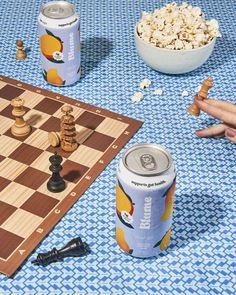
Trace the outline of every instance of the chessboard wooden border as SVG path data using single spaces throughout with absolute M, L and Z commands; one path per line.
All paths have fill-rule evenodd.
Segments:
M 7 83 L 22 89 L 32 91 L 54 100 L 73 105 L 88 111 L 126 123 L 128 126 L 124 132 L 120 135 L 106 151 L 102 158 L 80 179 L 74 189 L 63 199 L 59 203 L 53 211 L 49 214 L 35 231 L 25 240 L 22 243 L 11 255 L 6 261 L 0 261 L 0 272 L 10 277 L 13 275 L 23 262 L 37 246 L 40 242 L 60 220 L 89 187 L 106 167 L 138 130 L 142 126 L 143 122 L 105 109 L 88 104 L 72 98 L 43 89 L 0 75 L 0 81 Z

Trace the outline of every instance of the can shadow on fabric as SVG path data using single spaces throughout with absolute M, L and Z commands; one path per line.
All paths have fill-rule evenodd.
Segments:
M 200 192 L 198 193 L 175 194 L 175 199 L 173 215 L 173 222 L 172 231 L 171 242 L 167 251 L 168 252 L 182 248 L 186 247 L 189 243 L 193 242 L 198 243 L 198 240 L 209 235 L 211 233 L 218 232 L 218 228 L 224 219 L 226 214 L 223 202 L 221 197 L 217 195 L 212 195 L 206 194 Z
M 82 79 L 95 69 L 111 52 L 113 48 L 113 42 L 110 40 L 106 38 L 102 37 L 92 37 L 84 40 L 81 40 L 81 62 L 82 70 L 81 79 Z

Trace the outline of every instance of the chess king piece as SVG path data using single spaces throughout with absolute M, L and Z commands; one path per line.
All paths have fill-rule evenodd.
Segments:
M 50 251 L 46 253 L 42 253 L 38 254 L 37 259 L 33 261 L 32 260 L 32 264 L 45 266 L 52 262 L 63 259 L 63 258 L 72 256 L 75 257 L 81 256 L 85 254 L 85 248 L 83 243 L 80 237 L 77 237 L 65 245 L 62 249 L 58 250 L 54 248 Z
M 65 188 L 65 182 L 61 176 L 60 177 L 60 172 L 62 169 L 61 163 L 63 159 L 62 158 L 62 157 L 55 152 L 55 154 L 51 156 L 50 156 L 49 160 L 51 164 L 49 168 L 52 173 L 52 175 L 47 184 L 47 186 L 48 190 L 55 193 L 63 191 Z
M 24 101 L 22 98 L 18 97 L 13 99 L 12 98 L 11 104 L 13 107 L 12 114 L 15 118 L 15 122 L 13 126 L 11 128 L 11 132 L 14 136 L 18 137 L 22 137 L 27 135 L 30 133 L 31 129 L 31 127 L 25 122 L 23 117 L 26 112 L 23 107 Z
M 76 140 L 76 135 L 75 120 L 73 115 L 71 115 L 71 113 L 73 110 L 73 108 L 71 106 L 67 105 L 61 108 L 62 113 L 64 114 L 61 118 L 61 147 L 64 151 L 68 152 L 72 152 L 77 149 L 78 145 L 78 144 Z
M 24 60 L 26 57 L 27 56 L 25 51 L 23 49 L 23 41 L 21 40 L 17 40 L 16 43 L 17 50 L 16 55 L 16 59 L 20 60 Z
M 200 90 L 195 97 L 194 100 L 193 104 L 186 110 L 191 114 L 195 116 L 199 116 L 200 114 L 200 110 L 196 104 L 195 103 L 196 98 L 203 100 L 203 99 L 207 99 L 208 95 L 209 88 L 210 89 L 213 85 L 213 79 L 210 75 L 205 81 L 204 79 L 202 86 Z

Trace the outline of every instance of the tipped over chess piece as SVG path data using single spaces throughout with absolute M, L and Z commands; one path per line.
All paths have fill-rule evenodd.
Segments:
M 52 262 L 57 262 L 55 261 L 61 260 L 66 257 L 76 257 L 84 255 L 86 252 L 84 244 L 79 236 L 65 245 L 62 249 L 58 250 L 54 248 L 50 251 L 46 253 L 41 253 L 37 256 L 36 260 L 32 261 L 32 264 L 46 266 Z
M 19 97 L 15 97 L 17 98 L 12 99 L 11 104 L 13 107 L 12 114 L 15 118 L 15 122 L 13 126 L 11 128 L 11 132 L 14 136 L 18 137 L 22 137 L 25 136 L 29 134 L 31 130 L 31 127 L 25 122 L 23 117 L 26 112 L 23 107 L 24 104 L 24 100 L 21 98 Z
M 61 136 L 59 132 L 52 132 L 54 131 L 48 133 L 48 140 L 50 144 L 52 147 L 56 147 L 60 145 L 61 140 Z
M 16 43 L 17 50 L 16 55 L 16 59 L 19 60 L 24 60 L 27 56 L 26 52 L 23 50 L 23 41 L 21 40 L 17 40 Z
M 210 75 L 206 80 L 203 81 L 202 86 L 200 90 L 194 98 L 194 102 L 193 103 L 187 110 L 191 115 L 195 116 L 199 116 L 200 114 L 200 109 L 198 107 L 195 103 L 196 98 L 203 100 L 203 99 L 207 99 L 208 95 L 208 92 L 213 85 L 213 79 Z
M 51 156 L 50 156 L 49 160 L 51 164 L 49 168 L 52 172 L 52 176 L 51 177 L 47 183 L 47 187 L 50 192 L 58 193 L 59 192 L 63 191 L 65 188 L 65 182 L 61 176 L 60 177 L 60 172 L 62 169 L 61 162 L 63 161 L 62 157 L 55 152 L 55 154 Z

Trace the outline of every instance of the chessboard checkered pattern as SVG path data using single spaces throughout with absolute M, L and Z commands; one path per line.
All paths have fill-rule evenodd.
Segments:
M 68 209 L 68 203 L 72 205 L 100 172 L 104 169 L 111 158 L 111 154 L 114 156 L 140 126 L 141 122 L 98 108 L 93 107 L 65 97 L 23 84 L 18 81 L 0 77 L 0 189 L 0 271 L 8 275 L 12 275 L 23 260 L 63 215 Z M 73 116 L 75 117 L 76 139 L 79 145 L 76 151 L 72 153 L 63 152 L 60 148 L 55 148 L 50 145 L 48 138 L 48 132 L 60 132 L 60 126 L 61 108 L 69 103 L 73 105 Z M 58 194 L 47 191 L 47 183 L 50 177 L 49 164 L 49 158 L 56 150 L 63 158 L 61 175 L 66 182 L 66 189 Z M 15 137 L 11 132 L 11 127 L 15 122 L 12 112 L 11 100 L 17 97 L 23 98 L 26 113 L 23 118 L 31 127 L 31 132 L 27 136 Z
M 84 101 L 146 122 L 126 147 L 136 143 L 151 142 L 162 144 L 172 153 L 177 169 L 177 186 L 174 211 L 171 244 L 167 251 L 155 259 L 139 260 L 128 256 L 121 251 L 115 241 L 115 181 L 116 167 L 123 151 L 119 154 L 43 241 L 11 280 L 0 274 L 0 294 L 8 294 L 124 294 L 159 295 L 173 294 L 222 295 L 235 294 L 235 227 L 236 181 L 235 176 L 236 146 L 225 139 L 200 139 L 195 136 L 194 131 L 215 124 L 217 120 L 203 114 L 198 119 L 187 115 L 186 109 L 192 102 L 192 98 L 198 85 L 210 74 L 214 79 L 214 86 L 210 91 L 210 97 L 235 102 L 235 49 L 236 45 L 235 20 L 235 1 L 191 0 L 187 2 L 202 8 L 208 19 L 215 18 L 219 21 L 222 38 L 218 39 L 213 53 L 208 61 L 194 72 L 175 76 L 161 74 L 148 68 L 137 55 L 133 35 L 134 24 L 140 19 L 141 11 L 151 11 L 169 1 L 139 0 L 89 1 L 73 0 L 81 17 L 81 39 L 82 79 L 72 87 L 56 88 L 45 83 L 41 74 L 36 20 L 42 1 L 4 0 L 0 2 L 1 11 L 0 18 L 2 26 L 0 33 L 0 70 L 2 74 L 36 86 Z M 32 266 L 30 262 L 39 253 L 61 246 L 79 234 L 90 246 L 92 254 L 77 259 L 68 258 L 62 263 L 55 263 L 46 268 Z M 144 93 L 144 100 L 138 104 L 133 104 L 130 99 L 134 92 L 139 91 L 138 83 L 145 78 L 149 78 L 153 83 Z M 32 48 L 24 62 L 15 61 L 15 42 L 18 38 L 24 39 L 25 46 Z M 157 97 L 152 94 L 156 88 L 163 88 L 163 94 Z M 188 90 L 189 97 L 181 97 L 182 90 Z

